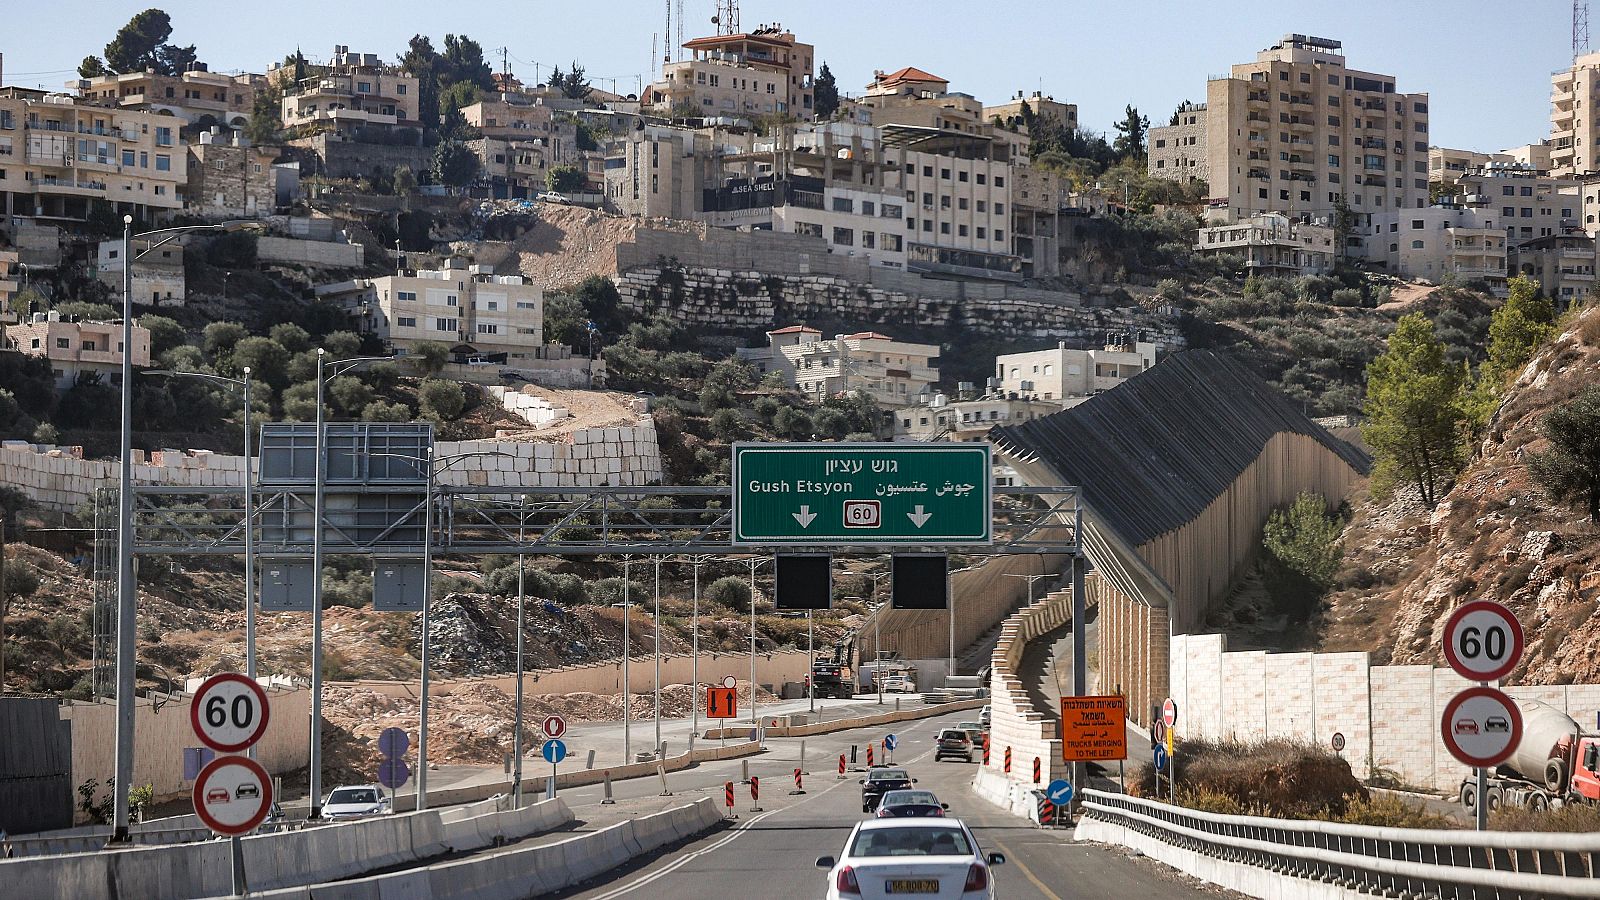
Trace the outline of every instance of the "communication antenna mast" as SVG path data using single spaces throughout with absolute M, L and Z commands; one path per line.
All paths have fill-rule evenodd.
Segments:
M 737 0 L 718 0 L 716 13 L 712 19 L 712 23 L 717 26 L 717 35 L 731 35 L 739 33 L 739 10 Z
M 677 27 L 676 38 L 677 41 L 676 46 L 680 49 L 684 43 L 684 23 L 685 19 L 684 10 L 684 0 L 676 0 Z
M 665 0 L 665 28 L 662 33 L 663 47 L 663 54 L 662 59 L 663 63 L 671 63 L 672 13 L 672 0 Z
M 1589 23 L 1589 10 L 1587 0 L 1574 0 L 1572 12 L 1572 53 L 1574 59 L 1589 52 L 1590 46 Z

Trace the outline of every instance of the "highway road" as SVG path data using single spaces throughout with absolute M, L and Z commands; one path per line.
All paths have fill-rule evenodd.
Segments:
M 824 872 L 813 865 L 817 856 L 838 854 L 851 826 L 861 818 L 857 771 L 840 781 L 836 776 L 838 754 L 888 733 L 881 728 L 808 738 L 807 794 L 791 797 L 792 771 L 798 756 L 798 741 L 773 741 L 773 751 L 750 760 L 751 771 L 762 779 L 761 813 L 753 813 L 747 786 L 736 785 L 738 820 L 691 843 L 610 873 L 604 881 L 563 895 L 584 900 L 612 900 L 616 898 L 807 897 L 825 893 Z M 932 761 L 933 739 L 940 727 L 975 716 L 975 711 L 893 725 L 900 742 L 894 762 L 908 766 L 922 788 L 932 789 L 974 829 L 985 850 L 1003 852 L 1009 861 L 995 870 L 998 897 L 1021 900 L 1112 897 L 1179 898 L 1236 896 L 1191 880 L 1153 862 L 1121 851 L 1072 842 L 1069 830 L 1045 831 L 980 799 L 969 788 L 975 765 Z M 669 777 L 674 799 L 654 798 L 661 788 L 653 778 L 616 784 L 617 806 L 598 807 L 599 788 L 572 789 L 561 793 L 588 830 L 619 814 L 644 812 L 708 794 L 721 798 L 723 782 L 738 778 L 739 761 L 703 765 Z

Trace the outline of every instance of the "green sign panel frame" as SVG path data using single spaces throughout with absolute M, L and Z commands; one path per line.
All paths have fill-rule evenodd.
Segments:
M 732 446 L 732 543 L 736 545 L 771 545 L 821 547 L 992 545 L 992 446 L 987 442 L 913 443 L 741 443 Z

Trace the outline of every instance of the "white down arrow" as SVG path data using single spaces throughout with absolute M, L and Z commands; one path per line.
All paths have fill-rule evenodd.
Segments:
M 924 506 L 919 504 L 915 507 L 915 511 L 911 513 L 906 513 L 908 517 L 918 529 L 922 528 L 932 516 L 932 513 L 924 512 Z
M 791 514 L 796 520 L 802 528 L 807 528 L 818 515 L 809 511 L 809 505 L 801 505 L 800 512 Z

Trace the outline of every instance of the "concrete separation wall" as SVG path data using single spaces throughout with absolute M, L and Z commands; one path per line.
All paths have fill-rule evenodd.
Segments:
M 247 837 L 242 841 L 246 870 L 252 889 L 269 890 L 348 878 L 377 869 L 428 859 L 448 852 L 470 850 L 547 831 L 572 820 L 571 811 L 558 799 L 515 810 L 495 811 L 447 822 L 439 809 L 406 815 L 392 815 L 335 825 Z M 181 899 L 231 895 L 231 853 L 227 842 L 209 841 L 111 852 L 85 853 L 0 861 L 0 883 L 5 883 L 7 895 L 42 900 L 90 897 Z
M 704 798 L 687 805 L 623 822 L 596 832 L 538 846 L 516 847 L 492 854 L 400 872 L 336 883 L 266 892 L 255 896 L 277 900 L 381 900 L 402 897 L 412 900 L 502 900 L 517 900 L 560 891 L 597 877 L 632 860 L 707 831 L 724 821 L 713 799 Z
M 257 238 L 257 258 L 259 262 L 295 265 L 315 268 L 354 269 L 360 268 L 364 261 L 364 246 L 357 244 L 264 236 Z
M 1424 665 L 1372 666 L 1366 653 L 1306 653 L 1228 652 L 1225 634 L 1173 636 L 1171 647 L 1171 693 L 1180 708 L 1177 737 L 1237 738 L 1244 740 L 1285 737 L 1328 746 L 1335 731 L 1347 739 L 1344 754 L 1358 778 L 1370 777 L 1375 767 L 1391 771 L 1406 785 L 1453 793 L 1471 770 L 1459 764 L 1442 745 L 1437 726 L 1446 702 L 1470 684 L 1449 669 Z M 1562 710 L 1581 724 L 1592 723 L 1600 711 L 1600 684 L 1512 685 L 1501 688 L 1513 698 L 1542 701 Z

